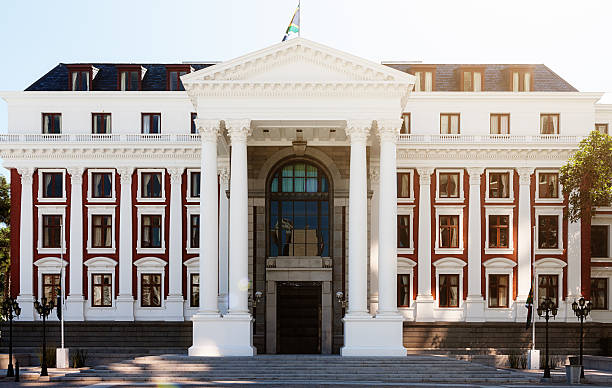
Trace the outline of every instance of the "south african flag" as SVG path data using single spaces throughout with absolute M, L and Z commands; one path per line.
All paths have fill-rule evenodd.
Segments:
M 297 34 L 299 35 L 300 23 L 300 6 L 298 3 L 298 6 L 286 31 L 286 33 L 282 41 L 286 41 L 289 37 L 294 35 Z
M 531 325 L 533 317 L 533 285 L 532 285 L 527 299 L 526 302 L 525 306 L 528 310 L 527 318 L 526 323 L 526 330 L 527 328 L 528 330 Z

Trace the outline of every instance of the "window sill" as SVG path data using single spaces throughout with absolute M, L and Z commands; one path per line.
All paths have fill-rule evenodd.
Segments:
M 88 306 L 89 310 L 96 311 L 107 311 L 110 309 L 111 309 L 115 308 L 114 304 L 110 306 Z
M 536 198 L 534 202 L 534 203 L 538 204 L 539 203 L 563 203 L 563 198 Z
M 514 202 L 514 198 L 513 197 L 507 198 L 492 198 L 486 197 L 485 200 L 485 202 L 490 203 L 512 203 Z
M 400 203 L 412 203 L 416 200 L 415 199 L 414 197 L 406 198 L 401 197 L 397 197 L 397 202 Z
M 165 247 L 157 248 L 145 248 L 137 247 L 136 251 L 140 254 L 140 253 L 147 254 L 164 254 L 165 252 Z
M 66 248 L 42 248 L 40 247 L 36 250 L 41 254 L 66 254 Z
M 138 202 L 158 203 L 161 203 L 166 201 L 165 197 L 153 198 L 149 198 L 137 197 L 136 200 Z
M 63 197 L 53 198 L 39 197 L 38 200 L 39 203 L 59 203 L 66 202 L 67 198 L 65 196 Z
M 197 254 L 201 251 L 200 250 L 199 248 L 194 248 L 188 247 L 190 248 L 186 248 L 186 253 L 191 254 Z
M 564 249 L 536 249 L 535 252 L 536 255 L 560 255 L 564 253 Z
M 110 248 L 98 248 L 88 247 L 87 249 L 87 253 L 96 254 L 113 254 L 117 251 L 116 250 L 114 247 Z
M 397 253 L 400 254 L 414 254 L 414 248 L 399 248 L 398 246 L 397 251 Z
M 512 248 L 485 248 L 485 254 L 512 254 L 514 253 L 514 249 Z
M 462 248 L 435 248 L 435 254 L 463 254 L 464 249 Z
M 87 197 L 87 201 L 91 203 L 112 203 L 116 202 L 116 198 L 115 197 L 109 198 L 101 198 L 91 197 Z
M 441 311 L 454 311 L 463 312 L 464 310 L 462 305 L 458 306 L 460 307 L 435 307 L 434 310 Z
M 464 197 L 459 197 L 457 198 L 436 198 L 435 201 L 437 203 L 463 203 L 464 201 Z
M 198 197 L 187 197 L 186 200 L 188 202 L 194 202 L 198 203 L 200 202 L 200 198 Z
M 137 311 L 142 312 L 157 312 L 165 309 L 165 306 L 161 305 L 163 306 L 153 307 L 144 307 L 140 306 L 136 308 Z

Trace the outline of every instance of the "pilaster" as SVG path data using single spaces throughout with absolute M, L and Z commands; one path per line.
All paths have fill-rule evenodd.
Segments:
M 71 178 L 70 222 L 70 256 L 69 260 L 70 275 L 69 280 L 70 288 L 70 293 L 66 300 L 66 314 L 65 319 L 72 321 L 84 321 L 84 315 L 83 276 L 83 219 L 82 188 L 84 168 L 80 167 L 67 168 L 67 171 Z
M 469 189 L 468 244 L 468 293 L 466 303 L 466 321 L 471 322 L 485 322 L 484 309 L 485 305 L 481 290 L 482 260 L 481 254 L 482 250 L 481 227 L 481 177 L 484 172 L 484 168 L 468 168 L 467 171 L 469 175 Z
M 133 253 L 132 246 L 132 193 L 131 186 L 134 167 L 121 167 L 116 170 L 120 176 L 121 189 L 120 200 L 119 245 L 119 294 L 116 301 L 117 311 L 115 318 L 118 321 L 134 321 L 134 299 L 132 293 L 132 276 L 133 272 L 132 257 Z
M 20 239 L 19 243 L 20 249 L 19 265 L 20 281 L 20 291 L 17 299 L 22 311 L 19 318 L 23 320 L 30 321 L 34 320 L 34 301 L 33 286 L 34 282 L 33 275 L 33 248 L 34 244 L 33 237 L 33 195 L 32 191 L 34 168 L 16 168 L 21 178 L 21 197 L 20 220 Z
M 182 194 L 181 185 L 184 168 L 180 167 L 174 167 L 168 169 L 171 184 L 170 195 L 170 206 L 169 243 L 169 292 L 166 301 L 166 321 L 180 321 L 184 320 L 183 306 L 184 302 L 182 291 L 182 262 L 183 242 L 182 227 L 183 223 L 182 210 Z
M 531 208 L 531 193 L 530 189 L 531 181 L 531 176 L 534 172 L 534 168 L 526 167 L 521 167 L 516 169 L 519 175 L 519 192 L 518 215 L 518 239 L 517 244 L 518 266 L 518 291 L 516 301 L 518 308 L 516 316 L 518 320 L 522 320 L 526 313 L 526 309 L 521 308 L 528 296 L 531 287 L 532 277 L 532 231 Z
M 415 320 L 429 322 L 434 320 L 433 315 L 433 308 L 434 302 L 431 290 L 431 251 L 432 247 L 431 224 L 431 176 L 434 172 L 434 168 L 418 168 L 417 171 L 419 178 L 420 187 L 419 192 L 419 203 L 418 207 L 419 215 L 418 252 L 418 288 L 417 297 L 415 303 Z

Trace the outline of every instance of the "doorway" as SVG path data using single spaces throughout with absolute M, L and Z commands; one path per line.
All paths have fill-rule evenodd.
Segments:
M 277 282 L 277 353 L 284 354 L 321 354 L 321 282 Z

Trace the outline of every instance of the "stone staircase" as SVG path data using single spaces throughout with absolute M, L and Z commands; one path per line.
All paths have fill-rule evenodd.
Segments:
M 330 356 L 288 355 L 264 355 L 252 357 L 210 358 L 177 355 L 139 357 L 129 360 L 51 378 L 51 382 L 63 382 L 67 384 L 135 384 L 166 383 L 230 385 L 244 384 L 281 385 L 364 384 L 372 386 L 379 384 L 398 385 L 427 383 L 434 384 L 530 384 L 539 382 L 539 377 L 527 374 L 439 356 L 411 355 L 404 357 L 374 358 L 345 358 L 335 355 Z

